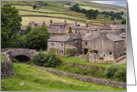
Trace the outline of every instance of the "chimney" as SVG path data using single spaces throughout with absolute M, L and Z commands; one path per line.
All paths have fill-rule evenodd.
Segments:
M 52 24 L 52 20 L 50 20 L 50 24 Z
M 80 24 L 77 25 L 80 26 Z
M 64 22 L 66 25 L 66 20 Z
M 33 24 L 36 26 L 34 27 L 37 27 L 37 23 Z
M 31 22 L 34 23 L 34 21 Z
M 86 24 L 86 27 L 88 27 L 88 24 Z
M 43 21 L 43 25 L 45 25 L 45 21 Z
M 77 22 L 75 22 L 75 26 L 77 26 Z
M 31 23 L 28 24 L 31 25 Z
M 105 37 L 106 36 L 106 32 L 105 31 L 101 31 L 100 34 L 101 36 Z

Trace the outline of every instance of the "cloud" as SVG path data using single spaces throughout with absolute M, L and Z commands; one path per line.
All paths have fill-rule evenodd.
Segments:
M 120 6 L 126 7 L 126 1 L 90 1 L 93 2 L 105 4 L 115 5 Z

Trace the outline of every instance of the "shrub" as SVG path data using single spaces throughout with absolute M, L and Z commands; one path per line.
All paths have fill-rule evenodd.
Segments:
M 106 68 L 105 73 L 105 77 L 108 78 L 113 79 L 111 80 L 116 80 L 124 82 L 126 82 L 126 66 L 123 65 L 113 64 L 111 65 L 110 65 Z
M 104 59 L 104 57 L 99 57 L 99 59 L 103 61 Z
M 43 64 L 46 63 L 48 60 L 47 54 L 46 56 L 43 52 L 42 54 L 41 51 L 37 54 L 35 54 L 32 60 L 34 63 L 35 64 L 41 66 L 45 65 Z
M 61 64 L 63 62 L 58 58 L 57 58 L 55 54 L 53 54 L 49 57 L 48 62 L 47 62 L 43 65 L 46 67 L 56 67 L 56 66 Z
M 30 32 L 32 28 L 31 26 L 26 26 L 28 27 L 24 30 L 24 34 L 26 34 Z
M 71 56 L 72 54 L 72 50 L 69 48 L 67 48 L 66 51 L 67 56 Z
M 12 62 L 16 63 L 20 62 L 16 59 L 11 59 Z
M 79 55 L 79 51 L 78 53 L 77 49 L 76 47 L 75 52 L 78 56 Z

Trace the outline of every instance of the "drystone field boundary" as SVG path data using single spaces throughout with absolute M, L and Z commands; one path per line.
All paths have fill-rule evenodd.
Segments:
M 116 87 L 121 88 L 126 88 L 126 83 L 120 82 L 109 81 L 96 78 L 89 76 L 82 75 L 78 74 L 67 73 L 65 72 L 61 72 L 57 70 L 49 69 L 43 68 L 45 67 L 40 67 L 33 65 L 34 67 L 45 70 L 48 72 L 49 72 L 53 74 L 65 77 L 69 77 L 77 79 L 83 81 L 91 83 L 99 84 L 104 85 Z

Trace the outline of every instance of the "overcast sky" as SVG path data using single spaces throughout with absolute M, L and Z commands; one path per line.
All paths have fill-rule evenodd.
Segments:
M 93 2 L 106 4 L 116 5 L 126 7 L 126 1 L 90 1 Z

